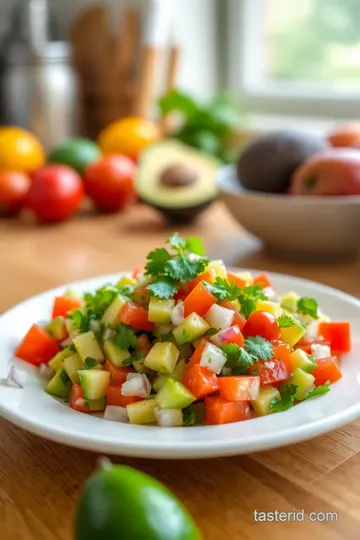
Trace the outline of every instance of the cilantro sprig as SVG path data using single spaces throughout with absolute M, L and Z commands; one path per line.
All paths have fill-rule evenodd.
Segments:
M 290 409 L 293 405 L 297 388 L 296 384 L 286 386 L 281 394 L 281 398 L 273 398 L 270 403 L 270 410 L 277 412 L 282 412 Z
M 279 328 L 287 328 L 295 326 L 295 322 L 293 318 L 287 315 L 280 315 L 277 320 Z
M 83 369 L 86 370 L 91 369 L 95 367 L 97 363 L 96 359 L 95 359 L 91 357 L 86 357 L 84 363 Z
M 245 339 L 244 343 L 244 347 L 247 352 L 256 360 L 260 359 L 264 361 L 273 357 L 274 353 L 273 346 L 271 342 L 260 336 L 249 337 L 249 338 Z
M 227 359 L 225 367 L 231 369 L 231 375 L 238 375 L 247 374 L 249 367 L 253 366 L 258 360 L 266 360 L 270 358 L 274 355 L 273 346 L 270 342 L 259 336 L 254 337 L 250 337 L 245 340 L 242 348 L 235 344 L 228 344 L 221 346 L 221 350 L 225 353 Z
M 298 300 L 297 307 L 298 312 L 304 315 L 308 315 L 312 317 L 314 319 L 318 319 L 318 305 L 317 301 L 313 298 L 305 297 L 303 297 Z
M 245 318 L 248 318 L 251 313 L 256 310 L 256 302 L 259 300 L 267 300 L 266 295 L 262 292 L 263 288 L 263 284 L 258 284 L 244 287 L 238 297 L 241 307 L 241 311 Z
M 131 347 L 135 347 L 136 343 L 136 335 L 134 331 L 128 326 L 121 322 L 116 329 L 116 334 L 113 339 L 114 342 L 120 349 L 125 350 L 129 349 Z
M 328 381 L 322 385 L 318 386 L 314 389 L 306 394 L 304 398 L 304 400 L 305 400 L 317 397 L 329 392 L 330 390 L 330 382 Z
M 221 301 L 226 300 L 232 301 L 238 298 L 242 293 L 243 289 L 239 287 L 233 282 L 227 282 L 225 279 L 217 277 L 213 285 L 206 282 L 203 283 L 209 291 L 217 298 Z

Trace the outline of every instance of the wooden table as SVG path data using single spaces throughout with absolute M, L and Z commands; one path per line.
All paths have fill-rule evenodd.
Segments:
M 129 463 L 163 481 L 189 508 L 204 533 L 205 540 L 299 540 L 308 539 L 349 540 L 360 539 L 360 420 L 325 436 L 286 448 L 245 456 L 199 461 L 157 461 L 114 458 L 115 463 Z M 99 274 L 119 271 L 142 265 L 144 257 L 150 248 L 163 242 L 171 231 L 152 210 L 138 206 L 119 216 L 86 216 L 58 226 L 38 227 L 20 222 L 0 222 L 0 313 L 25 298 L 55 286 Z M 94 469 L 97 455 L 51 443 L 20 430 L 4 420 L 0 420 L 0 540 L 70 540 L 74 509 L 80 487 Z M 360 296 L 359 265 L 355 263 L 335 266 L 304 266 L 272 260 L 263 253 L 256 242 L 246 235 L 219 204 L 211 209 L 196 226 L 182 228 L 182 234 L 202 234 L 211 256 L 223 257 L 226 263 L 283 272 L 306 277 L 326 283 Z M 338 523 L 298 523 L 284 522 L 268 523 L 254 522 L 254 511 L 289 511 L 295 510 L 309 512 L 338 512 Z

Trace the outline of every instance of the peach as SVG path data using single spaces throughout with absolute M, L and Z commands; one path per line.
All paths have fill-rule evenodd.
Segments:
M 312 158 L 299 167 L 295 172 L 292 178 L 291 193 L 295 195 L 317 195 L 321 196 L 360 195 L 360 150 L 345 148 L 334 148 Z
M 331 146 L 336 147 L 347 147 L 360 146 L 360 122 L 345 125 L 335 130 L 327 137 L 329 142 Z

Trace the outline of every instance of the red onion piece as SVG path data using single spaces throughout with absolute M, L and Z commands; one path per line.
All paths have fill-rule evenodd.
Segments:
M 129 379 L 122 385 L 121 390 L 122 395 L 126 396 L 146 398 L 150 395 L 151 390 L 151 386 L 150 382 L 145 374 L 136 374 L 136 376 Z
M 8 380 L 12 382 L 13 384 L 19 388 L 23 388 L 24 384 L 23 380 L 22 373 L 16 366 L 12 365 L 9 371 L 8 376 Z
M 181 409 L 163 409 L 155 408 L 154 410 L 157 420 L 158 425 L 162 427 L 177 427 L 183 425 L 183 415 Z
M 184 319 L 185 319 L 184 314 L 184 306 L 183 302 L 179 302 L 172 311 L 171 314 L 171 321 L 174 326 L 178 326 L 183 323 Z

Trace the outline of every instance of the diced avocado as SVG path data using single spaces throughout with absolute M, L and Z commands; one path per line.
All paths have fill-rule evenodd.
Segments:
M 168 342 L 157 342 L 152 348 L 149 352 L 144 361 L 144 366 L 159 372 L 166 373 L 172 373 L 178 360 L 180 352 L 176 346 L 172 343 Z
M 73 353 L 69 348 L 65 348 L 57 353 L 48 363 L 48 366 L 52 369 L 57 372 L 63 366 L 63 362 L 64 358 L 65 358 L 72 355 Z
M 64 370 L 65 370 L 70 379 L 71 379 L 72 383 L 79 383 L 79 380 L 78 371 L 82 369 L 84 364 L 84 363 L 79 354 L 75 353 L 70 356 L 66 357 L 63 361 Z
M 196 400 L 195 396 L 182 384 L 172 379 L 168 378 L 163 385 L 157 394 L 155 399 L 160 408 L 166 409 L 183 408 L 188 406 Z
M 116 326 L 119 321 L 119 316 L 122 309 L 127 300 L 125 297 L 119 294 L 113 300 L 104 313 L 101 320 L 104 325 L 113 327 Z
M 122 276 L 117 283 L 116 286 L 118 288 L 124 287 L 128 285 L 132 286 L 136 284 L 136 280 L 130 276 Z
M 155 392 L 158 392 L 168 378 L 170 378 L 176 381 L 181 382 L 183 381 L 183 378 L 187 369 L 186 363 L 184 359 L 178 361 L 172 373 L 168 374 L 159 374 L 155 379 L 152 385 Z
M 297 310 L 297 304 L 300 297 L 296 292 L 290 291 L 280 298 L 281 307 L 282 307 L 292 312 L 296 312 Z
M 267 415 L 273 412 L 270 408 L 271 401 L 274 399 L 281 399 L 281 395 L 277 388 L 271 386 L 267 386 L 260 389 L 258 397 L 256 400 L 251 401 L 251 404 L 256 413 L 261 416 Z
M 107 358 L 111 363 L 118 367 L 125 365 L 129 365 L 131 363 L 129 359 L 131 356 L 128 350 L 123 350 L 118 347 L 115 343 L 110 340 L 104 341 L 104 351 Z
M 87 333 L 81 334 L 73 339 L 73 342 L 76 350 L 84 362 L 87 357 L 93 358 L 99 362 L 104 361 L 104 356 L 100 348 L 97 340 L 95 335 L 93 331 L 88 331 Z
M 227 271 L 225 266 L 222 260 L 213 260 L 209 262 L 209 263 L 206 270 L 211 271 L 213 271 L 214 277 L 218 277 L 222 279 L 226 279 L 227 277 Z
M 105 397 L 107 389 L 110 383 L 110 372 L 103 370 L 95 370 L 82 370 L 78 371 L 81 386 L 85 399 L 95 400 Z
M 303 400 L 306 394 L 311 391 L 315 388 L 314 381 L 315 381 L 315 377 L 309 373 L 307 373 L 300 368 L 296 368 L 293 374 L 291 379 L 290 384 L 296 385 L 297 387 L 295 395 L 295 399 L 299 400 Z
M 157 405 L 155 399 L 147 399 L 142 401 L 141 401 L 127 405 L 127 412 L 130 424 L 148 424 L 156 422 L 156 418 L 154 410 Z
M 186 343 L 191 342 L 199 338 L 206 333 L 210 326 L 204 319 L 200 317 L 197 313 L 193 312 L 185 319 L 183 323 L 174 329 L 173 333 L 176 340 L 179 345 L 183 345 Z
M 60 398 L 67 399 L 69 395 L 71 388 L 71 382 L 67 374 L 63 369 L 59 369 L 52 379 L 49 382 L 45 389 L 46 392 L 50 394 Z
M 290 327 L 281 328 L 280 330 L 283 340 L 292 347 L 294 347 L 299 340 L 303 337 L 306 331 L 306 329 L 298 322 L 296 320 L 294 325 Z
M 254 280 L 253 277 L 250 272 L 246 271 L 242 271 L 244 272 L 239 272 L 235 273 L 236 276 L 242 279 L 246 282 L 246 286 L 250 286 L 254 284 Z
M 65 321 L 64 317 L 60 316 L 55 318 L 44 327 L 45 331 L 52 337 L 57 341 L 62 341 L 66 339 L 68 335 L 68 333 L 65 325 Z
M 297 368 L 301 368 L 304 372 L 310 372 L 316 368 L 316 362 L 304 351 L 300 349 L 296 349 L 290 356 L 293 371 Z
M 171 299 L 159 299 L 155 297 L 151 297 L 149 305 L 148 318 L 149 321 L 158 324 L 163 324 L 165 325 L 171 323 L 171 313 L 175 306 L 175 300 Z
M 89 411 L 96 412 L 104 411 L 106 407 L 106 397 L 104 397 L 94 400 L 86 400 L 85 405 L 85 406 Z
M 258 300 L 256 303 L 256 310 L 258 311 L 262 311 L 270 313 L 276 317 L 276 318 L 280 316 L 282 314 L 282 310 L 280 305 L 279 303 L 263 300 Z
M 79 329 L 77 327 L 72 319 L 67 319 L 69 318 L 65 319 L 65 325 L 68 333 L 71 338 L 73 338 L 79 335 L 80 333 Z

